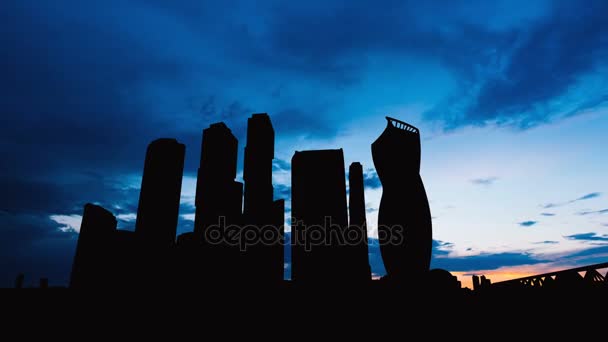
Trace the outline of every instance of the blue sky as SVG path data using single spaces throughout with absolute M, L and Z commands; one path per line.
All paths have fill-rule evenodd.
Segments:
M 9 286 L 17 273 L 23 271 L 32 283 L 36 277 L 49 276 L 52 284 L 66 284 L 82 208 L 85 202 L 96 202 L 115 212 L 123 229 L 133 228 L 146 144 L 158 137 L 174 137 L 188 146 L 179 232 L 192 229 L 193 198 L 202 129 L 217 121 L 225 121 L 240 140 L 241 164 L 247 117 L 256 112 L 270 113 L 277 135 L 275 184 L 277 195 L 289 195 L 289 161 L 295 150 L 344 147 L 346 162 L 361 161 L 367 170 L 368 219 L 372 238 L 380 193 L 371 162 L 370 144 L 383 130 L 387 113 L 422 129 L 422 174 L 431 202 L 436 243 L 433 264 L 462 275 L 478 272 L 501 277 L 608 260 L 608 188 L 604 179 L 608 171 L 607 144 L 608 106 L 608 6 L 605 1 L 511 1 L 310 1 L 299 3 L 280 1 L 198 1 L 116 0 L 96 1 L 58 0 L 5 0 L 0 13 L 2 52 L 0 56 L 0 149 L 3 161 L 0 176 L 0 285 Z M 382 272 L 376 251 L 370 256 L 375 273 Z

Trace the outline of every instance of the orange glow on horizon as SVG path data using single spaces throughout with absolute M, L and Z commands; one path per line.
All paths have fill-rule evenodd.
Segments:
M 544 263 L 546 264 L 527 265 L 503 267 L 493 270 L 480 270 L 464 272 L 451 272 L 451 274 L 457 277 L 460 282 L 461 280 L 462 287 L 467 287 L 473 290 L 472 279 L 472 275 L 484 276 L 492 281 L 492 283 L 526 277 L 538 274 L 548 273 L 558 271 L 576 267 L 575 265 L 570 266 L 564 265 L 557 266 L 552 263 Z

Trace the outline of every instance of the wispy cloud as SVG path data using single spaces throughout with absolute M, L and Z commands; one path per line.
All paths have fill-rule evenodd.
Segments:
M 563 237 L 569 240 L 593 241 L 608 241 L 608 234 L 600 235 L 594 232 L 591 232 L 587 233 L 582 233 L 565 236 Z
M 559 244 L 559 242 L 558 241 L 550 240 L 546 240 L 544 241 L 534 242 L 534 244 Z
M 276 158 L 276 159 L 273 160 L 273 171 L 287 171 L 291 170 L 291 166 L 290 163 L 284 160 Z
M 477 185 L 488 186 L 493 184 L 500 179 L 497 177 L 488 177 L 486 178 L 480 178 L 472 179 L 470 182 L 473 184 Z
M 49 218 L 57 223 L 61 225 L 58 229 L 63 232 L 68 233 L 79 233 L 82 220 L 82 215 L 50 215 Z
M 600 197 L 602 193 L 598 192 L 594 192 L 582 196 L 575 199 L 564 202 L 554 203 L 548 203 L 540 206 L 544 209 L 549 209 L 563 206 L 581 201 L 584 201 Z
M 518 223 L 520 226 L 525 227 L 530 227 L 535 225 L 539 222 L 538 221 L 534 221 L 530 220 L 529 221 L 525 221 Z
M 576 213 L 577 215 L 582 216 L 590 215 L 595 214 L 604 214 L 608 213 L 608 209 L 601 209 L 603 210 L 587 211 L 583 211 Z
M 544 212 L 546 213 L 541 213 L 540 215 L 548 217 L 552 217 L 557 215 L 554 213 L 550 213 Z
M 580 197 L 573 201 L 573 202 L 585 200 L 596 198 L 601 196 L 601 193 L 597 192 L 593 192 L 595 193 L 590 193 L 581 197 Z
M 452 250 L 454 246 L 454 244 L 453 243 L 439 240 L 432 240 L 433 255 L 438 256 L 445 256 L 449 254 Z

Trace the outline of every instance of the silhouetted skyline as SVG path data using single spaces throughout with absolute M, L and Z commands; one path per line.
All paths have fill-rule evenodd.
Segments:
M 16 274 L 24 273 L 23 286 L 38 286 L 40 278 L 47 278 L 50 287 L 67 285 L 86 202 L 107 208 L 117 218 L 117 229 L 134 232 L 147 145 L 159 137 L 171 137 L 186 145 L 176 236 L 194 231 L 197 169 L 200 163 L 201 131 L 212 123 L 224 122 L 239 141 L 235 181 L 243 183 L 248 118 L 254 113 L 269 112 L 275 133 L 273 198 L 284 199 L 285 217 L 291 217 L 291 158 L 295 150 L 343 149 L 345 166 L 358 161 L 363 167 L 370 262 L 374 279 L 386 274 L 378 244 L 377 221 L 382 191 L 368 146 L 386 126 L 383 117 L 388 114 L 420 128 L 423 150 L 420 174 L 432 209 L 433 233 L 431 267 L 451 270 L 465 286 L 472 287 L 470 274 L 483 274 L 494 282 L 602 262 L 607 250 L 608 220 L 607 154 L 606 45 L 608 3 L 602 0 L 578 1 L 426 2 L 392 2 L 381 5 L 370 1 L 249 2 L 159 1 L 112 0 L 97 1 L 8 0 L 1 11 L 3 51 L 1 59 L 0 148 L 2 159 L 0 210 L 0 286 L 14 286 Z
M 203 131 L 203 143 L 196 198 L 198 221 L 207 223 L 175 238 L 175 232 L 182 179 L 185 146 L 174 139 L 156 139 L 147 149 L 135 232 L 117 230 L 117 218 L 109 211 L 95 204 L 85 204 L 82 224 L 73 263 L 70 288 L 78 289 L 141 288 L 156 289 L 179 288 L 205 289 L 228 286 L 244 289 L 259 286 L 281 288 L 287 284 L 283 278 L 284 251 L 284 202 L 273 198 L 274 131 L 269 115 L 262 113 L 249 117 L 247 144 L 245 151 L 245 195 L 240 183 L 234 181 L 237 140 L 224 123 L 215 123 Z M 429 204 L 419 172 L 421 156 L 420 132 L 415 126 L 387 116 L 387 127 L 370 146 L 383 191 L 378 220 L 382 256 L 388 274 L 375 283 L 387 289 L 423 291 L 439 298 L 464 298 L 473 294 L 482 298 L 522 291 L 529 293 L 608 293 L 608 277 L 601 272 L 608 263 L 594 265 L 494 283 L 484 275 L 471 275 L 474 292 L 462 288 L 462 283 L 446 269 L 429 269 L 432 250 L 432 225 Z M 358 161 L 350 164 L 348 176 L 348 206 L 343 149 L 296 151 L 292 159 L 291 234 L 291 283 L 298 286 L 329 286 L 337 284 L 354 288 L 372 286 L 371 271 L 369 265 L 363 167 Z M 24 274 L 17 274 L 15 288 L 23 288 Z M 39 288 L 49 288 L 48 278 L 40 278 Z

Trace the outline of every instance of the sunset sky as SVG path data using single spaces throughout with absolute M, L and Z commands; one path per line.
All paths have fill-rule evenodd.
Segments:
M 381 187 L 373 169 L 370 146 L 386 126 L 386 114 L 419 127 L 422 139 L 422 175 L 430 201 L 433 223 L 434 251 L 432 266 L 453 272 L 468 286 L 471 274 L 485 274 L 496 280 L 608 261 L 608 89 L 608 1 L 327 1 L 69 0 L 7 0 L 0 5 L 0 154 L 0 287 L 10 286 L 18 272 L 25 272 L 27 285 L 46 275 L 52 285 L 67 285 L 84 203 L 97 202 L 117 215 L 120 228 L 133 230 L 146 145 L 158 137 L 174 137 L 187 146 L 178 233 L 193 230 L 194 198 L 202 129 L 223 120 L 240 140 L 239 170 L 242 166 L 247 118 L 253 113 L 268 112 L 276 131 L 275 197 L 290 199 L 290 160 L 296 150 L 343 148 L 347 165 L 359 160 L 365 169 L 369 235 L 374 238 Z M 378 247 L 369 250 L 374 274 L 384 274 Z

